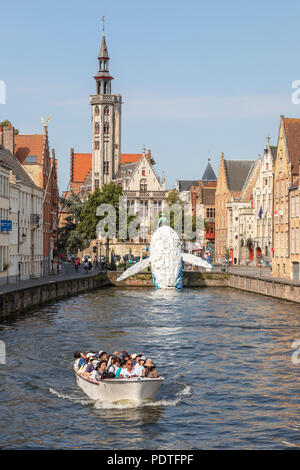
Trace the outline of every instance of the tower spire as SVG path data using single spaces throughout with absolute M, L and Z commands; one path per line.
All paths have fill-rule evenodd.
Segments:
M 102 31 L 102 37 L 100 49 L 98 56 L 98 71 L 96 76 L 94 77 L 96 81 L 96 94 L 111 94 L 111 80 L 114 78 L 110 76 L 109 69 L 109 60 L 110 60 L 107 47 L 104 29 L 104 15 L 101 20 L 103 22 Z

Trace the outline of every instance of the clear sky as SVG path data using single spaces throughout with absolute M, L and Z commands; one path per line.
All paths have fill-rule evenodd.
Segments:
M 214 168 L 218 173 L 220 153 L 224 152 L 225 158 L 240 159 L 255 159 L 263 150 L 267 133 L 271 135 L 271 144 L 276 145 L 280 114 L 300 118 L 300 106 L 292 103 L 292 82 L 300 78 L 299 41 L 300 1 L 259 0 L 246 1 L 156 0 L 147 1 L 127 0 L 69 0 L 57 1 L 15 0 L 1 8 L 1 28 L 0 79 L 6 83 L 7 92 L 6 105 L 0 104 L 0 120 L 8 119 L 23 133 L 40 133 L 42 129 L 40 117 L 51 115 L 49 127 L 50 145 L 57 150 L 60 192 L 67 187 L 70 175 L 70 148 L 74 146 L 75 152 L 91 152 L 91 112 L 88 95 L 95 93 L 94 76 L 97 70 L 97 60 L 101 39 L 101 16 L 106 16 L 105 29 L 110 61 L 110 71 L 114 78 L 111 91 L 123 96 L 122 138 L 122 153 L 139 153 L 143 145 L 152 149 L 158 172 L 165 171 L 168 187 L 173 187 L 175 179 L 201 179 L 209 154 Z

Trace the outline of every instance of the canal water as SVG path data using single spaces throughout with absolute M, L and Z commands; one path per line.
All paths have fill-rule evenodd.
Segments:
M 212 288 L 185 289 L 181 292 L 146 289 L 122 289 L 110 288 L 68 299 L 0 325 L 0 339 L 7 344 L 7 364 L 0 366 L 0 447 L 4 449 L 246 449 L 263 449 L 300 448 L 300 399 L 299 388 L 300 366 L 292 362 L 292 342 L 300 338 L 300 310 L 299 305 L 233 290 Z M 143 352 L 152 358 L 165 381 L 155 402 L 137 407 L 130 404 L 105 405 L 99 402 L 92 402 L 76 385 L 72 369 L 73 352 L 78 349 L 105 350 L 109 352 L 125 349 L 131 352 Z

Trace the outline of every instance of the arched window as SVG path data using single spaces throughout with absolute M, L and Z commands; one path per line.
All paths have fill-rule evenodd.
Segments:
M 109 124 L 108 123 L 104 123 L 104 134 L 108 134 L 109 132 Z
M 105 106 L 104 111 L 104 115 L 109 115 L 109 107 L 107 106 Z
M 95 108 L 95 116 L 99 116 L 100 110 L 99 112 L 99 108 L 97 105 Z
M 140 191 L 142 192 L 146 192 L 147 190 L 147 182 L 146 178 L 142 178 L 144 179 L 141 179 L 140 184 Z
M 100 147 L 99 141 L 97 139 L 95 142 L 95 149 L 99 149 Z
M 104 84 L 104 94 L 107 94 L 107 81 L 105 81 Z
M 95 125 L 95 134 L 99 134 L 100 130 L 100 127 L 98 122 L 96 122 Z

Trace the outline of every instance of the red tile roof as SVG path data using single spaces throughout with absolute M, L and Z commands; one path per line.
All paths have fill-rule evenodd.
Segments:
M 92 153 L 71 153 L 71 182 L 84 183 L 88 176 L 88 175 L 92 168 Z M 143 154 L 121 154 L 121 164 L 136 163 L 142 158 Z M 151 157 L 151 150 L 148 150 L 146 156 L 150 161 Z
M 90 153 L 73 153 L 71 159 L 71 181 L 73 182 L 77 182 L 84 183 L 89 173 L 92 168 L 92 154 Z
M 134 163 L 138 162 L 142 158 L 143 154 L 121 154 L 121 164 Z M 146 158 L 151 159 L 151 152 L 150 149 L 146 155 Z
M 45 135 L 41 134 L 37 134 L 33 135 L 15 135 L 14 153 L 22 165 L 24 163 L 27 156 L 36 156 L 36 163 L 42 163 L 43 157 L 44 145 L 45 139 Z
M 284 118 L 285 130 L 287 144 L 289 157 L 292 165 L 292 175 L 298 175 L 299 173 L 300 145 L 300 119 L 288 118 Z

